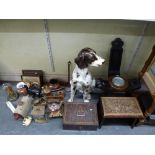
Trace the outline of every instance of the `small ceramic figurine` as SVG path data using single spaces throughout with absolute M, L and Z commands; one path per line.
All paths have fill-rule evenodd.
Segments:
M 51 90 L 50 85 L 51 84 L 47 83 L 43 85 L 42 88 L 42 94 L 46 96 L 50 96 L 51 94 Z
M 17 92 L 22 95 L 27 95 L 28 93 L 28 89 L 27 85 L 23 82 L 19 82 L 18 84 L 17 82 L 16 89 L 17 87 Z
M 34 97 L 40 97 L 41 93 L 41 89 L 39 84 L 35 83 L 32 83 L 28 89 L 28 93 Z
M 2 87 L 7 93 L 8 97 L 7 95 L 7 100 L 9 101 L 13 101 L 17 100 L 18 96 L 18 95 L 13 89 L 11 85 L 7 83 L 8 84 L 3 84 Z
M 60 85 L 57 79 L 50 79 L 49 84 L 50 82 L 50 85 L 51 91 L 55 91 L 59 89 L 60 87 Z

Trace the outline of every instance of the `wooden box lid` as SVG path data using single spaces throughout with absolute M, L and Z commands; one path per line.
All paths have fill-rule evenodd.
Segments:
M 33 106 L 33 109 L 31 113 L 32 116 L 36 116 L 37 117 L 46 115 L 45 114 L 45 106 L 41 105 L 36 105 L 38 106 Z
M 63 123 L 63 124 L 68 125 L 81 125 L 85 126 L 86 125 L 94 126 L 98 126 L 98 120 L 97 109 L 97 105 L 94 103 L 65 103 L 64 106 Z

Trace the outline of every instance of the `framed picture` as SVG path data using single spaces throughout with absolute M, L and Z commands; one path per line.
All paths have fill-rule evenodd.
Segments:
M 29 81 L 33 83 L 38 83 L 41 87 L 41 83 L 39 75 L 38 77 L 36 76 L 37 77 L 33 76 L 28 76 L 22 75 L 21 77 L 22 81 Z
M 33 83 L 38 83 L 41 87 L 43 83 L 43 72 L 40 70 L 22 70 L 21 80 L 24 81 L 29 81 Z

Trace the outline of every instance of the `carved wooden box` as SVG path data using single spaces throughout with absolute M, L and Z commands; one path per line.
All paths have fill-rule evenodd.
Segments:
M 94 103 L 65 103 L 64 106 L 63 123 L 63 129 L 72 130 L 97 130 L 98 126 L 98 120 L 97 109 L 97 105 Z
M 33 108 L 31 112 L 31 116 L 32 115 L 34 119 L 41 118 L 43 118 L 45 115 L 45 106 L 41 105 L 36 105 L 38 106 L 33 106 Z

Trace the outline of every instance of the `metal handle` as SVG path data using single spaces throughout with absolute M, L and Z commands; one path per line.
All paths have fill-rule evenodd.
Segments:
M 85 113 L 83 112 L 77 112 L 77 116 L 82 117 L 86 116 L 85 115 Z

